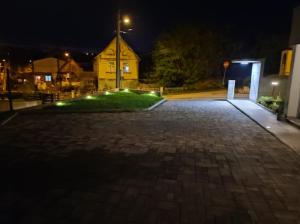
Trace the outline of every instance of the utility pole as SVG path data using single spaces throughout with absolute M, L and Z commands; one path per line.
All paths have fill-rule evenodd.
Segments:
M 31 67 L 33 76 L 34 78 L 35 69 L 34 65 L 34 61 L 33 60 L 29 60 L 30 64 L 31 62 Z
M 10 111 L 13 111 L 12 93 L 11 93 L 10 72 L 10 66 L 8 62 L 4 62 L 4 71 L 6 74 L 6 81 L 8 94 L 9 106 Z
M 120 76 L 121 78 L 120 69 L 120 39 L 121 21 L 120 9 L 118 9 L 117 22 L 116 39 L 116 87 L 117 89 L 120 88 Z

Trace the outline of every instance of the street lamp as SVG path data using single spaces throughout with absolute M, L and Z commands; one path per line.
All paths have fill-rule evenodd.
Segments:
M 116 39 L 116 88 L 119 89 L 120 87 L 121 74 L 120 67 L 120 48 L 121 30 L 121 26 L 122 24 L 129 25 L 131 21 L 129 17 L 128 16 L 124 16 L 122 20 L 121 18 L 121 14 L 120 10 L 118 10 L 117 21 Z
M 222 82 L 223 85 L 225 85 L 225 81 L 226 75 L 227 70 L 230 65 L 230 62 L 228 61 L 224 61 L 223 65 L 224 69 L 223 77 Z
M 124 24 L 129 25 L 130 23 L 130 18 L 128 16 L 124 16 L 126 17 L 123 17 L 123 20 Z

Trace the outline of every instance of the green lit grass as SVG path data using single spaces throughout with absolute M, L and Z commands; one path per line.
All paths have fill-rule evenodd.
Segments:
M 144 109 L 148 108 L 163 99 L 155 94 L 141 94 L 130 92 L 122 91 L 115 93 L 107 92 L 106 94 L 99 96 L 87 96 L 82 99 L 74 101 L 62 102 L 58 102 L 54 105 L 48 107 L 43 110 L 46 110 L 68 112 L 68 111 L 75 112 L 86 112 L 109 111 L 131 111 Z

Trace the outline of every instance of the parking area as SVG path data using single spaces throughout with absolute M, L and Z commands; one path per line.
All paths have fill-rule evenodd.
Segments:
M 0 172 L 1 176 L 0 195 L 0 223 L 162 223 L 297 223 L 300 218 L 300 157 L 294 152 L 239 111 L 226 101 L 217 101 L 178 100 L 167 102 L 152 111 L 131 113 L 57 114 L 33 114 L 19 115 L 5 126 L 0 128 Z

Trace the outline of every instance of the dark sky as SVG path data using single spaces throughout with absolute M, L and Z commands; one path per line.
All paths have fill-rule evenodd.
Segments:
M 154 41 L 158 34 L 179 24 L 200 23 L 209 25 L 212 24 L 220 28 L 230 26 L 237 33 L 243 33 L 253 35 L 257 32 L 272 33 L 288 33 L 290 29 L 291 23 L 292 11 L 293 7 L 299 4 L 299 0 L 284 0 L 278 1 L 272 0 L 228 1 L 205 0 L 207 1 L 175 0 L 171 1 L 155 0 L 148 1 L 142 0 L 120 0 L 123 12 L 131 15 L 133 22 L 134 31 L 125 37 L 135 49 L 140 52 L 146 52 L 151 50 Z M 86 0 L 74 1 L 64 0 L 29 0 L 23 1 L 9 0 L 0 0 L 2 22 L 0 26 L 0 43 L 7 43 L 40 46 L 53 46 L 70 47 L 86 49 L 100 50 L 106 43 L 110 41 L 114 34 L 117 4 L 117 0 L 100 0 L 96 1 Z

